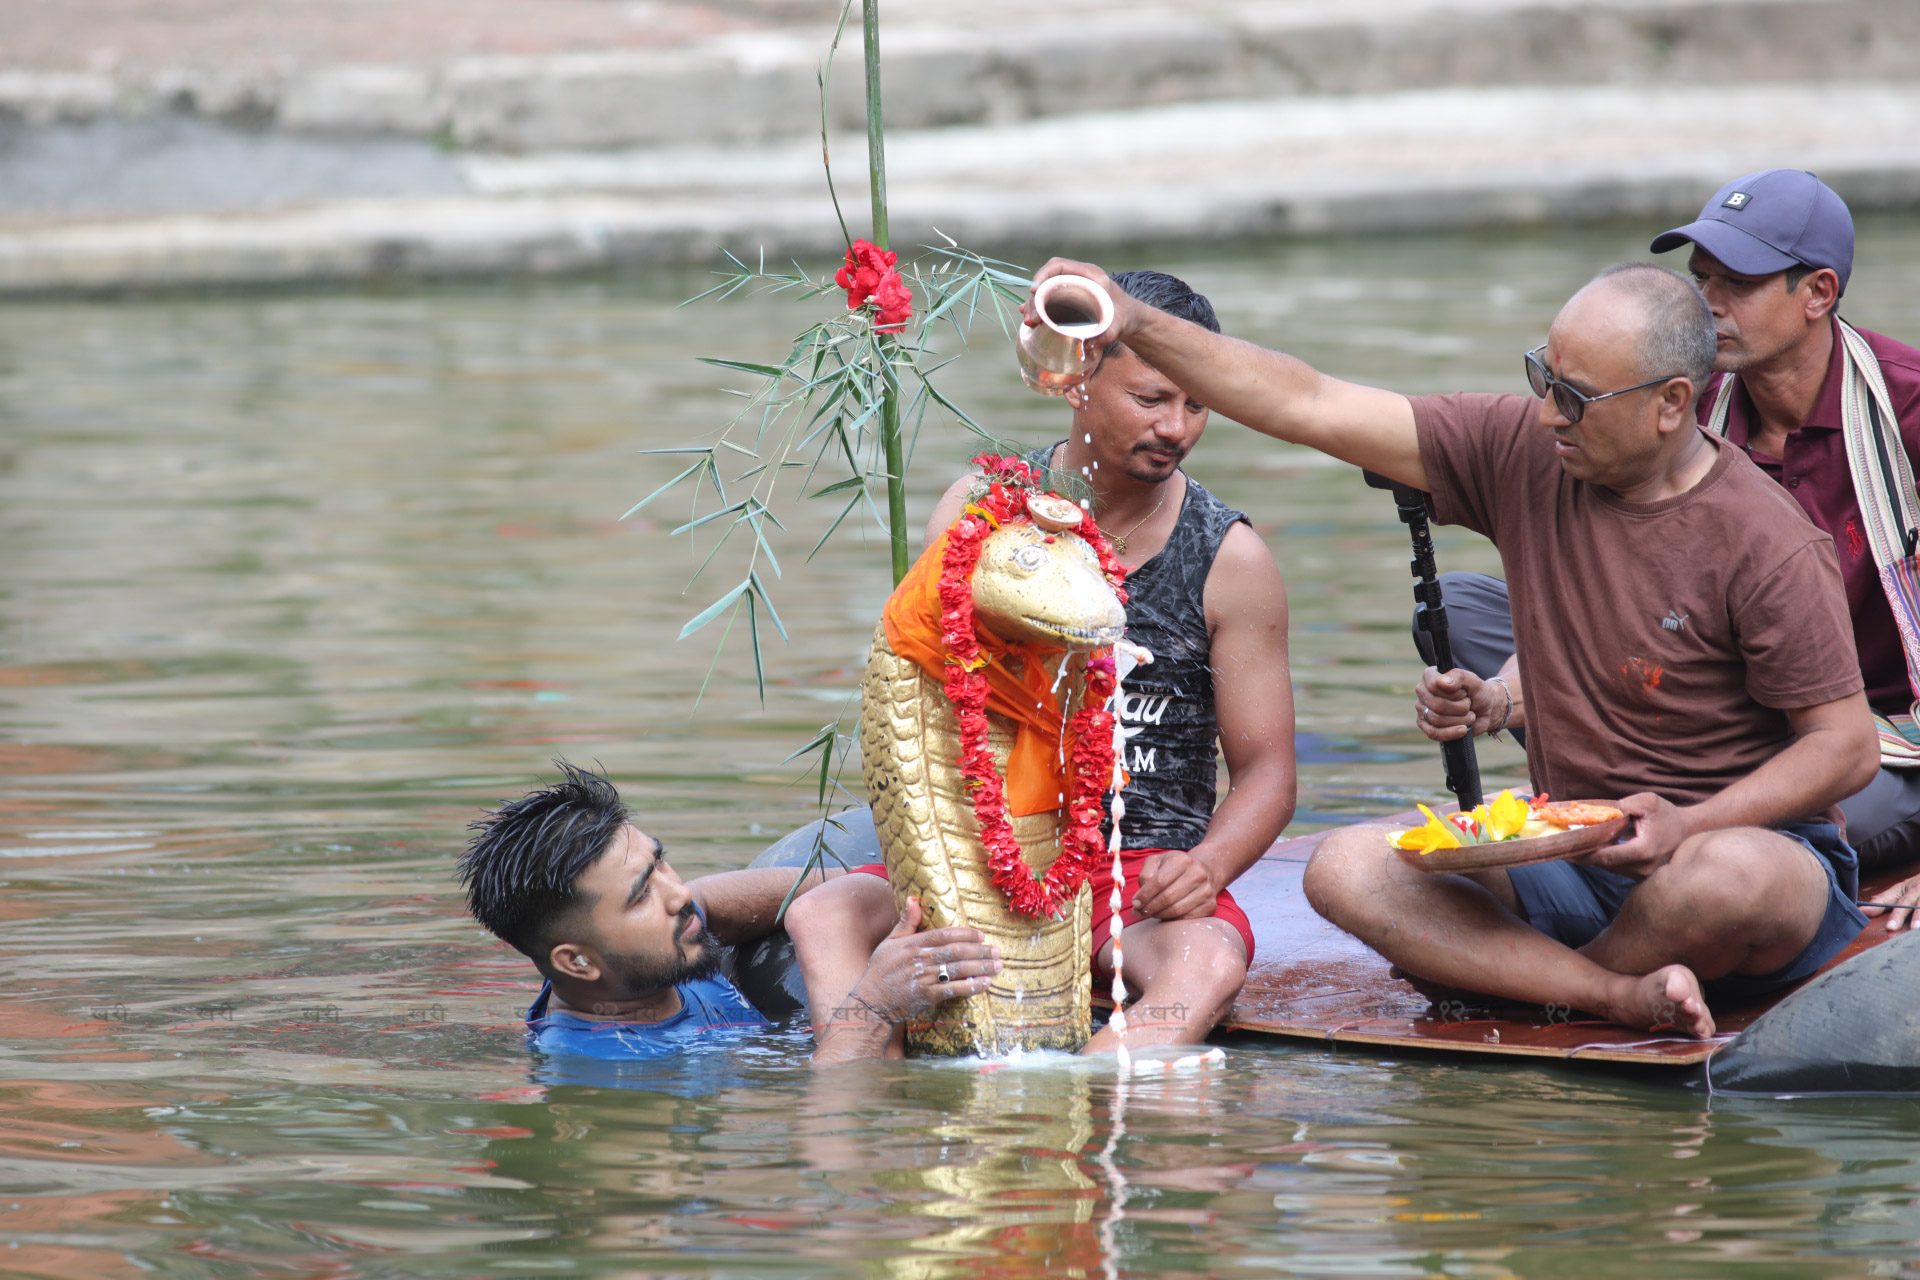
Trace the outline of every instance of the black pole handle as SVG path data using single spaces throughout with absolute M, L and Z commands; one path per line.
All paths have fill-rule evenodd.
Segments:
M 1436 667 L 1441 673 L 1455 669 L 1449 636 L 1447 617 L 1428 517 L 1426 492 L 1370 471 L 1363 472 L 1369 487 L 1392 491 L 1400 520 L 1408 526 L 1412 544 L 1411 570 L 1415 579 L 1416 625 L 1431 637 Z M 1445 786 L 1454 794 L 1462 810 L 1472 809 L 1483 801 L 1482 785 L 1471 731 L 1461 738 L 1440 744 L 1445 770 Z

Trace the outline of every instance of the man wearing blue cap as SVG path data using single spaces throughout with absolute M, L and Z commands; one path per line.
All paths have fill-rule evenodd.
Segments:
M 1854 246 L 1853 222 L 1842 199 L 1810 172 L 1775 169 L 1740 177 L 1716 192 L 1693 222 L 1659 235 L 1650 246 L 1657 254 L 1692 245 L 1688 268 L 1710 303 L 1717 336 L 1716 375 L 1696 406 L 1700 423 L 1741 447 L 1832 538 L 1838 555 L 1863 677 L 1881 738 L 1882 766 L 1871 783 L 1841 805 L 1864 871 L 1920 858 L 1920 735 L 1913 714 L 1920 683 L 1920 575 L 1912 560 L 1920 517 L 1913 476 L 1920 459 L 1920 351 L 1842 321 L 1835 310 L 1850 277 Z M 1419 691 L 1421 728 L 1438 741 L 1458 736 L 1471 721 L 1475 733 L 1524 724 L 1524 701 L 1510 653 L 1504 583 L 1478 575 L 1447 575 L 1450 612 L 1468 645 L 1455 645 L 1466 671 L 1425 674 Z M 1879 898 L 1920 906 L 1920 876 Z M 1889 928 L 1913 927 L 1920 912 L 1894 910 Z

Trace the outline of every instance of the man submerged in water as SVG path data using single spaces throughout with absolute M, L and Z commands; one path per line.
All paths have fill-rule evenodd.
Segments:
M 655 1057 L 730 1030 L 768 1025 L 767 1020 L 720 970 L 727 947 L 756 941 L 777 928 L 781 903 L 845 872 L 773 867 L 721 872 L 684 883 L 670 865 L 662 842 L 638 829 L 613 784 L 600 774 L 559 761 L 565 778 L 504 806 L 471 825 L 476 833 L 458 862 L 470 913 L 492 933 L 530 958 L 545 980 L 526 1015 L 531 1043 L 543 1053 L 614 1059 Z M 976 929 L 919 930 L 919 904 L 911 901 L 908 913 L 877 949 L 846 1000 L 860 1015 L 840 1018 L 834 1046 L 838 1057 L 880 1056 L 892 1028 L 952 996 L 979 994 L 1002 964 Z

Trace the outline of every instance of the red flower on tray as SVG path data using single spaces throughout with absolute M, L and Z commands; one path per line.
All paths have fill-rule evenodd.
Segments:
M 845 262 L 835 276 L 836 283 L 846 291 L 848 309 L 857 309 L 872 301 L 875 305 L 876 332 L 900 332 L 912 313 L 913 294 L 896 268 L 898 255 L 862 239 L 854 242 L 847 253 Z

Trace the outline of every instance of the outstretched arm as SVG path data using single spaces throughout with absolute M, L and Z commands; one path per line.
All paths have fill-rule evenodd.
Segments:
M 1207 579 L 1203 598 L 1211 633 L 1210 662 L 1213 670 L 1220 745 L 1227 762 L 1230 790 L 1211 818 L 1205 838 L 1190 851 L 1160 854 L 1144 865 L 1134 911 L 1143 918 L 1180 919 L 1211 914 L 1216 896 L 1263 854 L 1289 823 L 1296 807 L 1294 714 L 1287 646 L 1287 606 L 1284 582 L 1269 550 L 1249 526 L 1236 524 L 1224 540 Z
M 1055 258 L 1036 273 L 1036 284 L 1058 274 L 1079 274 L 1095 279 L 1107 291 L 1115 306 L 1115 323 L 1103 339 L 1122 343 L 1211 409 L 1267 435 L 1301 444 L 1423 490 L 1427 487 L 1411 405 L 1403 395 L 1330 378 L 1293 357 L 1218 334 L 1129 297 L 1097 266 Z M 1031 301 L 1025 307 L 1031 321 Z
M 782 902 L 792 890 L 796 897 L 834 877 L 847 873 L 841 868 L 817 868 L 808 872 L 796 891 L 801 869 L 790 867 L 744 869 L 713 874 L 693 880 L 688 887 L 705 914 L 709 930 L 723 943 L 730 945 L 758 940 L 774 929 Z

